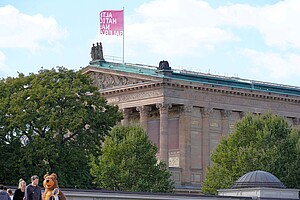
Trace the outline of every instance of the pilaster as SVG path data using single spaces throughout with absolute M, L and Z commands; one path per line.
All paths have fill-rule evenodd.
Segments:
M 230 128 L 229 125 L 229 118 L 232 113 L 232 111 L 228 110 L 221 110 L 221 117 L 222 131 L 221 129 L 222 133 L 222 136 L 227 136 L 229 133 Z
M 182 177 L 181 179 L 183 184 L 191 184 L 191 115 L 193 107 L 190 105 L 183 105 L 180 110 L 179 123 L 179 136 L 180 156 L 180 166 L 182 169 Z
M 211 114 L 213 110 L 212 108 L 201 108 L 200 111 L 201 111 L 202 119 L 202 159 L 202 169 L 203 173 L 202 176 L 202 180 L 204 180 L 206 176 L 207 170 L 207 168 L 210 164 L 210 132 L 209 134 L 210 124 L 209 119 Z

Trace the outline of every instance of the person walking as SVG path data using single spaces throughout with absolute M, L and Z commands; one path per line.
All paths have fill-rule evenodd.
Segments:
M 13 200 L 23 200 L 24 194 L 25 194 L 26 182 L 22 179 L 20 179 L 19 182 L 18 189 L 16 189 L 13 197 Z
M 10 197 L 6 190 L 3 189 L 6 188 L 2 185 L 0 185 L 0 200 L 10 200 Z
M 25 189 L 24 200 L 42 200 L 42 196 L 41 189 L 38 185 L 39 181 L 39 177 L 37 175 L 33 175 L 31 178 L 31 184 L 27 185 Z

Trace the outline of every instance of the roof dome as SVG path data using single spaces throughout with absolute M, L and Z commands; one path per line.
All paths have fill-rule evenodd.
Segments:
M 238 179 L 231 188 L 233 189 L 240 188 L 248 188 L 259 187 L 278 188 L 286 188 L 280 180 L 269 172 L 261 171 L 253 171 L 247 173 Z

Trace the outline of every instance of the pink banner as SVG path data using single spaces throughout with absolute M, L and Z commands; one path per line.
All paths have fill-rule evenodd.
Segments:
M 124 27 L 123 10 L 105 10 L 100 12 L 100 34 L 109 35 L 114 35 L 121 36 L 123 35 Z

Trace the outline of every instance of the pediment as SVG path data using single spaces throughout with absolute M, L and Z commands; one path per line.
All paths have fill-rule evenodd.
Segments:
M 102 72 L 91 71 L 87 73 L 93 80 L 93 84 L 100 89 L 104 89 L 113 88 L 113 87 L 126 85 L 142 83 L 150 80 L 138 78 L 125 76 L 120 74 L 121 75 L 102 73 L 104 72 Z

